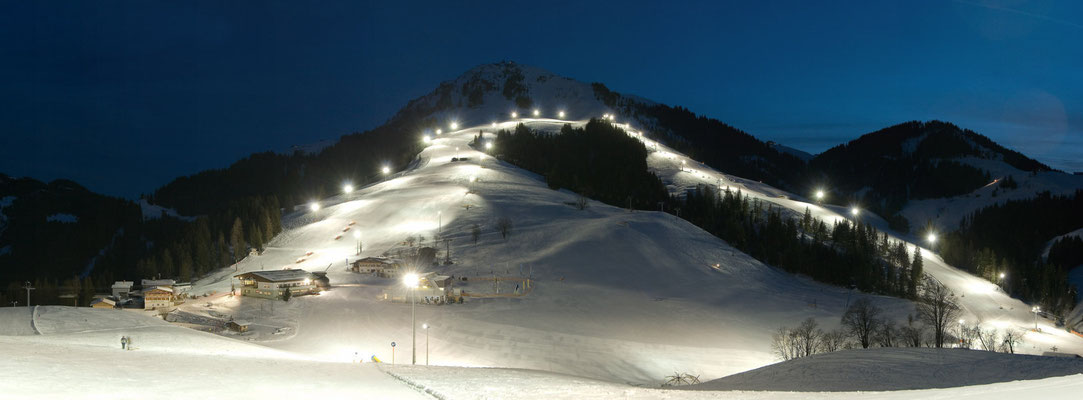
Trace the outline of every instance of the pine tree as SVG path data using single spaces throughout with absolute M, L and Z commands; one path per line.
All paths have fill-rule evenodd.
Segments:
M 917 297 L 917 289 L 922 280 L 924 275 L 923 268 L 923 261 L 920 249 L 921 248 L 916 245 L 910 271 L 910 278 L 908 288 L 909 295 L 912 299 Z
M 234 263 L 238 261 L 243 257 L 243 253 L 246 249 L 244 239 L 244 231 L 242 227 L 242 223 L 239 217 L 235 217 L 232 227 L 230 237 L 230 242 L 232 250 L 232 262 Z

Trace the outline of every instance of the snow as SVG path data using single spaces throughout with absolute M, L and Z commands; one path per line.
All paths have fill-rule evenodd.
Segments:
M 695 390 L 768 390 L 801 392 L 895 390 L 958 387 L 1021 380 L 1039 379 L 1083 373 L 1083 359 L 1020 355 L 961 349 L 909 348 L 877 348 L 840 351 L 800 358 L 689 387 Z
M 1083 389 L 1083 374 L 1041 379 L 939 389 L 882 391 L 820 392 L 759 391 L 709 391 L 666 389 L 631 386 L 542 371 L 495 368 L 461 368 L 410 366 L 384 367 L 391 374 L 431 393 L 438 399 L 775 399 L 883 399 L 887 400 L 932 399 L 954 399 L 1009 400 L 1041 398 L 1059 398 Z M 943 379 L 950 375 L 966 375 L 968 370 L 941 370 L 936 379 Z M 866 380 L 867 376 L 859 375 L 853 379 Z M 901 370 L 900 375 L 915 371 Z
M 151 204 L 146 199 L 142 198 L 138 200 L 144 220 L 160 219 L 163 214 L 179 219 L 190 221 L 196 220 L 194 217 L 183 216 L 173 209 Z
M 951 159 L 989 172 L 993 180 L 990 184 L 967 194 L 952 197 L 909 201 L 900 213 L 910 222 L 911 226 L 923 226 L 926 221 L 931 221 L 942 230 L 955 230 L 963 218 L 981 209 L 1012 200 L 1023 200 L 1033 198 L 1039 193 L 1048 191 L 1053 195 L 1071 195 L 1077 190 L 1083 189 L 1083 176 L 1051 171 L 1034 173 L 1019 170 L 1001 161 L 971 157 Z M 1011 175 L 1018 184 L 1018 188 L 1010 189 L 1000 188 L 998 182 Z M 992 196 L 996 190 L 996 197 Z
M 595 202 L 584 212 L 564 204 L 575 200 L 574 193 L 549 190 L 537 176 L 490 158 L 466 145 L 486 124 L 437 135 L 411 169 L 352 193 L 322 200 L 319 212 L 300 211 L 286 216 L 284 223 L 290 229 L 274 239 L 263 255 L 246 258 L 233 270 L 196 282 L 193 293 L 229 291 L 229 275 L 255 270 L 298 267 L 313 271 L 328 269 L 333 289 L 318 296 L 297 298 L 271 318 L 254 316 L 263 300 L 219 298 L 210 302 L 217 315 L 243 318 L 265 326 L 246 338 L 282 350 L 333 360 L 351 359 L 353 352 L 391 359 L 390 342 L 396 341 L 399 362 L 408 356 L 410 332 L 408 305 L 378 301 L 384 290 L 403 291 L 397 282 L 345 272 L 346 259 L 376 255 L 396 248 L 407 235 L 422 234 L 429 242 L 443 220 L 442 231 L 452 239 L 453 266 L 435 268 L 441 274 L 460 276 L 516 276 L 522 264 L 538 282 L 534 292 L 522 298 L 471 301 L 463 305 L 417 307 L 418 323 L 428 322 L 432 362 L 441 365 L 523 368 L 653 386 L 677 369 L 713 379 L 776 362 L 769 350 L 770 332 L 810 316 L 828 328 L 836 326 L 850 293 L 842 288 L 823 285 L 766 266 L 682 220 L 657 212 L 631 212 Z M 697 183 L 718 183 L 780 206 L 799 216 L 806 207 L 829 223 L 844 218 L 845 208 L 813 205 L 796 196 L 761 183 L 718 173 L 660 145 L 650 156 L 649 165 L 677 194 Z M 946 265 L 928 249 L 924 253 L 927 271 L 963 296 L 964 318 L 990 326 L 1024 328 L 1033 322 L 1028 306 L 997 291 L 994 285 Z M 1040 320 L 1044 333 L 1028 333 L 1022 352 L 1040 353 L 1055 345 L 1063 351 L 1081 352 L 1083 340 L 1052 327 L 1049 321 Z M 897 298 L 869 296 L 899 322 L 913 311 L 912 303 Z M 565 123 L 581 125 L 587 122 L 529 118 L 497 124 L 506 129 L 520 121 L 536 129 L 556 130 Z M 358 257 L 352 238 L 333 240 L 351 220 L 361 232 L 366 252 Z M 506 243 L 491 228 L 491 222 L 501 215 L 511 216 L 516 227 Z M 485 231 L 477 247 L 473 246 L 468 231 L 477 222 Z M 202 300 L 181 308 L 211 318 Z M 885 221 L 865 213 L 862 217 L 886 230 Z M 467 162 L 450 162 L 455 155 L 468 158 Z M 681 159 L 690 167 L 681 172 Z M 721 263 L 720 271 L 708 266 Z
M 675 370 L 698 375 L 705 381 L 773 364 L 769 336 L 778 328 L 813 316 L 826 330 L 836 326 L 848 300 L 865 295 L 898 322 L 913 311 L 913 304 L 903 299 L 849 292 L 766 266 L 685 221 L 661 212 L 632 212 L 593 201 L 586 211 L 566 205 L 576 199 L 574 192 L 549 190 L 541 178 L 467 147 L 479 130 L 511 129 L 520 121 L 536 129 L 556 130 L 564 124 L 580 125 L 611 110 L 596 101 L 588 85 L 523 67 L 524 82 L 543 111 L 542 118 L 506 119 L 510 103 L 497 91 L 487 93 L 482 107 L 449 109 L 433 116 L 439 121 L 458 121 L 463 128 L 435 136 L 409 169 L 347 194 L 321 199 L 319 211 L 303 209 L 284 216 L 284 231 L 266 245 L 266 251 L 194 282 L 191 292 L 195 297 L 179 307 L 178 324 L 170 324 L 140 312 L 43 307 L 29 323 L 43 335 L 30 335 L 12 307 L 0 311 L 0 371 L 14 371 L 0 385 L 0 392 L 18 397 L 58 398 L 131 394 L 150 390 L 204 397 L 278 395 L 299 388 L 311 396 L 399 398 L 418 395 L 417 386 L 458 398 L 545 397 L 570 398 L 660 398 L 671 397 L 830 398 L 835 395 L 737 392 L 670 392 L 632 386 L 656 387 Z M 379 300 L 385 291 L 398 295 L 406 290 L 399 282 L 345 271 L 347 261 L 401 249 L 406 235 L 423 235 L 427 246 L 437 234 L 450 239 L 453 264 L 418 271 L 473 278 L 459 286 L 478 293 L 493 288 L 475 278 L 496 276 L 534 279 L 533 291 L 521 297 L 470 300 L 461 305 L 415 306 L 417 326 L 425 322 L 432 328 L 417 332 L 417 361 L 443 367 L 382 367 L 414 383 L 405 384 L 373 366 L 352 364 L 359 358 L 407 363 L 414 349 L 411 338 L 411 305 Z M 675 194 L 700 183 L 721 184 L 799 215 L 807 209 L 828 223 L 848 217 L 845 207 L 821 206 L 765 184 L 718 172 L 639 135 L 651 150 L 647 163 Z M 1032 325 L 1030 307 L 1001 293 L 992 284 L 951 267 L 925 248 L 925 270 L 960 294 L 965 318 L 1002 329 Z M 287 302 L 228 296 L 235 274 L 286 267 L 327 272 L 333 288 L 318 295 L 297 297 Z M 1026 333 L 1021 351 L 1036 355 L 1055 346 L 1063 352 L 1083 353 L 1083 340 L 1039 319 L 1042 333 Z M 1083 385 L 1053 378 L 1021 384 L 1009 383 L 946 391 L 922 391 L 921 396 L 956 398 L 981 393 L 1050 392 L 1052 385 Z M 230 318 L 252 322 L 249 333 L 237 334 L 216 328 Z M 493 220 L 508 215 L 515 225 L 507 241 L 492 229 Z M 116 343 L 121 335 L 131 335 L 139 351 L 121 352 Z M 356 255 L 356 241 L 342 229 L 360 230 L 365 251 Z M 503 84 L 498 71 L 483 66 L 476 73 Z M 860 217 L 885 230 L 887 223 L 867 212 Z M 469 233 L 475 223 L 484 230 L 476 247 Z M 559 107 L 569 113 L 568 121 L 549 118 Z M 410 104 L 416 108 L 437 100 L 426 96 Z M 62 360 L 69 375 L 51 373 Z M 878 395 L 885 398 L 912 398 L 895 392 Z M 102 365 L 121 369 L 101 377 Z M 452 102 L 464 100 L 454 89 Z
M 47 221 L 49 222 L 70 223 L 74 223 L 78 222 L 78 217 L 74 215 L 70 214 L 62 213 L 57 213 L 59 214 L 54 214 L 47 217 Z
M 224 398 L 278 397 L 290 393 L 302 393 L 311 398 L 424 398 L 421 394 L 369 365 L 323 362 L 168 324 L 139 312 L 65 307 L 44 307 L 36 323 L 44 327 L 40 336 L 24 332 L 19 336 L 10 336 L 9 322 L 30 317 L 25 308 L 0 308 L 0 328 L 5 335 L 0 337 L 0 370 L 5 378 L 0 381 L 0 392 L 7 398 L 64 399 L 141 397 L 150 392 L 163 393 L 171 397 Z M 131 336 L 135 350 L 120 350 L 120 336 Z

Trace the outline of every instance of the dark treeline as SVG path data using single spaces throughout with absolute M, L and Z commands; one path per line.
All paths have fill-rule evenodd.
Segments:
M 806 164 L 792 155 L 780 152 L 751 135 L 716 119 L 698 115 L 685 108 L 656 104 L 649 105 L 629 100 L 610 90 L 601 83 L 593 83 L 592 87 L 597 98 L 609 107 L 620 110 L 623 115 L 651 122 L 648 127 L 654 139 L 718 170 L 746 178 L 762 181 L 772 185 L 806 194 Z
M 515 132 L 499 131 L 495 138 L 496 156 L 523 168 L 543 175 L 549 187 L 554 189 L 567 188 L 588 197 L 619 207 L 631 207 L 639 209 L 650 209 L 667 200 L 667 191 L 660 179 L 647 169 L 647 151 L 642 143 L 608 122 L 593 119 L 582 128 L 573 128 L 566 124 L 558 135 L 530 130 L 521 124 L 517 126 Z
M 1074 305 L 1075 289 L 1068 286 L 1067 271 L 1078 264 L 1081 245 L 1072 238 L 1055 243 L 1056 251 L 1051 248 L 1048 260 L 1042 257 L 1046 243 L 1052 238 L 1074 230 L 1083 224 L 1083 191 L 1076 191 L 1072 196 L 1053 196 L 1046 191 L 1031 199 L 1011 201 L 979 210 L 962 221 L 959 229 L 946 235 L 941 246 L 941 253 L 947 262 L 995 282 L 999 281 L 999 274 L 1003 272 L 1006 276 L 1002 285 L 1013 295 L 1026 301 L 1038 303 L 1046 310 L 1059 315 L 1067 311 Z
M 914 121 L 893 126 L 865 135 L 848 143 L 837 146 L 815 157 L 809 164 L 811 174 L 827 188 L 846 201 L 857 203 L 885 217 L 897 231 L 908 232 L 911 228 L 906 219 L 897 214 L 909 200 L 948 197 L 969 193 L 989 183 L 993 178 L 985 170 L 947 159 L 962 157 L 987 157 L 993 152 L 1011 165 L 1027 171 L 1044 171 L 1050 168 L 1015 152 L 1003 148 L 983 136 L 948 123 L 938 121 L 922 122 Z
M 809 211 L 800 219 L 785 215 L 783 209 L 730 190 L 718 192 L 716 188 L 702 185 L 689 192 L 680 211 L 681 217 L 726 241 L 743 252 L 767 264 L 792 272 L 807 275 L 819 281 L 841 286 L 854 286 L 862 291 L 885 294 L 912 299 L 916 298 L 919 286 L 924 276 L 922 259 L 917 252 L 912 259 L 903 242 L 889 240 L 887 236 L 865 223 L 853 223 L 845 221 L 829 226 L 821 220 L 814 219 Z

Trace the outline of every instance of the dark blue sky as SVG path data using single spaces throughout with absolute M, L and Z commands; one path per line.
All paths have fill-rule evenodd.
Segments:
M 411 99 L 479 64 L 507 60 L 538 66 L 559 74 L 670 104 L 681 105 L 739 127 L 764 140 L 775 140 L 815 153 L 873 130 L 908 120 L 941 119 L 957 123 L 1058 168 L 1083 171 L 1083 7 L 1079 2 L 977 1 L 870 2 L 769 2 L 678 4 L 659 2 L 583 5 L 573 2 L 316 3 L 180 2 L 3 2 L 0 12 L 0 172 L 46 180 L 67 177 L 106 194 L 135 197 L 182 175 L 224 166 L 252 152 L 284 149 L 375 127 Z

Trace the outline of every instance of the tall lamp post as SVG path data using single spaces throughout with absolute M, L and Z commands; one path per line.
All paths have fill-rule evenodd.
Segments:
M 30 298 L 30 291 L 37 289 L 33 287 L 32 287 L 29 281 L 26 281 L 23 288 L 27 291 L 27 305 L 28 309 L 31 305 Z
M 441 234 L 442 234 L 442 211 L 438 211 L 438 233 Z
M 359 230 L 355 231 L 354 231 L 353 235 L 357 241 L 357 255 L 360 255 L 362 251 L 361 233 Z
M 429 326 L 427 323 L 423 323 L 422 327 L 425 332 L 426 338 L 425 366 L 429 365 Z
M 415 308 L 416 290 L 419 284 L 419 276 L 415 273 L 409 273 L 404 276 L 404 283 L 407 288 L 414 290 L 410 292 L 411 302 L 411 315 L 412 337 L 412 364 L 416 366 L 416 321 Z
M 1034 314 L 1034 322 L 1035 326 L 1034 331 L 1038 331 L 1037 321 L 1037 317 L 1040 310 L 1040 306 L 1035 306 L 1031 309 Z

